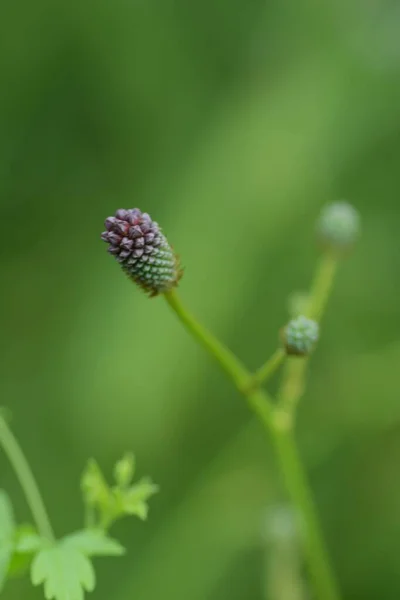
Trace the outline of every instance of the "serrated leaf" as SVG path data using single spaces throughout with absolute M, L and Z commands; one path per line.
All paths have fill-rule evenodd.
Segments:
M 2 490 L 0 490 L 0 591 L 2 590 L 6 579 L 13 552 L 14 548 L 14 543 L 15 525 L 13 511 L 11 502 L 7 494 Z
M 123 507 L 126 514 L 138 516 L 140 519 L 145 520 L 148 514 L 148 507 L 147 502 L 149 498 L 159 491 L 159 487 L 153 483 L 150 479 L 144 478 L 135 485 L 129 488 L 123 496 Z
M 95 574 L 90 560 L 79 550 L 72 545 L 62 541 L 57 544 L 42 550 L 37 554 L 33 561 L 31 568 L 31 578 L 33 585 L 44 585 L 45 600 L 84 600 L 84 592 L 93 590 L 95 586 Z
M 63 539 L 65 543 L 72 546 L 88 556 L 120 556 L 125 553 L 125 549 L 118 541 L 106 536 L 103 532 L 94 530 L 83 530 L 72 534 Z

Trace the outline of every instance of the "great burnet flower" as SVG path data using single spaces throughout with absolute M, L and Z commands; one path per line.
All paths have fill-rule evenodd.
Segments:
M 105 222 L 106 231 L 101 234 L 102 240 L 109 244 L 108 251 L 120 264 L 125 273 L 136 283 L 152 296 L 165 292 L 176 286 L 182 274 L 179 260 L 169 244 L 160 227 L 147 213 L 142 213 L 138 208 L 125 210 L 121 209 L 117 210 L 114 216 L 107 218 Z
M 291 355 L 306 356 L 311 352 L 318 340 L 319 336 L 319 327 L 317 322 L 302 315 L 300 315 L 287 324 L 282 331 L 282 340 L 287 354 Z

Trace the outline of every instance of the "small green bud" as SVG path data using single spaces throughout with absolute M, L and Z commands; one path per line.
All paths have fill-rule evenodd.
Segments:
M 134 475 L 135 469 L 135 459 L 133 455 L 129 453 L 124 456 L 121 460 L 117 462 L 114 468 L 114 477 L 116 482 L 118 486 L 123 487 L 127 487 L 130 485 Z
M 317 223 L 317 237 L 321 245 L 326 248 L 341 253 L 350 250 L 357 240 L 360 233 L 360 217 L 358 211 L 350 204 L 345 201 L 339 201 L 328 205 L 322 210 Z
M 318 340 L 319 334 L 319 328 L 318 323 L 302 315 L 300 315 L 288 323 L 282 332 L 282 338 L 284 346 L 288 355 L 306 356 L 311 352 Z

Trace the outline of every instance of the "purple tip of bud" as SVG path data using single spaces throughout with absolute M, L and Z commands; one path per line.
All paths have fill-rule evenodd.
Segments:
M 108 240 L 111 244 L 116 245 L 120 244 L 121 240 L 121 236 L 113 232 L 109 232 L 108 235 Z
M 112 228 L 116 220 L 114 217 L 108 217 L 105 221 L 105 226 L 108 231 L 110 231 Z
M 117 219 L 124 220 L 128 217 L 129 214 L 127 210 L 123 209 L 120 209 L 116 211 L 115 216 Z
M 140 226 L 136 225 L 132 227 L 130 227 L 129 232 L 129 236 L 133 239 L 139 238 L 142 237 L 143 234 Z
M 108 251 L 122 267 L 128 276 L 152 296 L 166 291 L 177 285 L 182 273 L 179 261 L 157 223 L 152 221 L 149 213 L 142 213 L 139 209 L 121 209 L 117 210 L 114 216 L 105 220 L 105 230 L 100 237 L 109 244 Z
M 127 223 L 123 221 L 118 221 L 114 226 L 114 230 L 115 230 L 123 235 L 126 235 L 128 231 L 129 227 Z
M 128 212 L 128 220 L 132 223 L 141 218 L 141 211 L 138 209 L 130 209 Z
M 124 237 L 121 242 L 120 245 L 124 250 L 131 250 L 134 242 L 133 241 L 126 237 Z

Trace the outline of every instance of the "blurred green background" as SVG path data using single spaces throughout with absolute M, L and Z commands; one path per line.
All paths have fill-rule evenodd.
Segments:
M 276 348 L 277 331 L 287 318 L 287 299 L 291 291 L 308 287 L 317 256 L 313 240 L 314 219 L 325 202 L 347 197 L 361 211 L 365 230 L 356 252 L 340 270 L 299 417 L 298 437 L 344 599 L 398 599 L 400 595 L 400 400 L 398 382 L 400 354 L 400 258 L 398 228 L 400 168 L 400 8 L 393 0 L 304 0 L 103 0 L 91 1 L 17 0 L 0 4 L 0 304 L 0 403 L 12 410 L 14 428 L 35 470 L 58 535 L 80 528 L 82 516 L 79 478 L 87 458 L 94 455 L 107 472 L 125 449 L 134 449 L 141 474 L 151 474 L 162 490 L 152 501 L 149 522 L 127 521 L 113 529 L 130 551 L 123 559 L 97 561 L 99 585 L 92 598 L 120 600 L 293 600 L 278 587 L 290 577 L 290 560 L 282 561 L 277 593 L 272 590 L 276 552 L 267 524 L 271 509 L 286 501 L 270 445 L 235 391 L 209 357 L 193 343 L 161 299 L 149 300 L 123 276 L 99 238 L 104 218 L 120 207 L 141 207 L 161 223 L 186 266 L 180 293 L 191 309 L 235 350 L 249 367 L 255 368 Z M 30 516 L 9 464 L 0 456 L 0 485 L 11 494 L 20 521 Z M 25 580 L 7 584 L 4 600 L 43 598 Z

